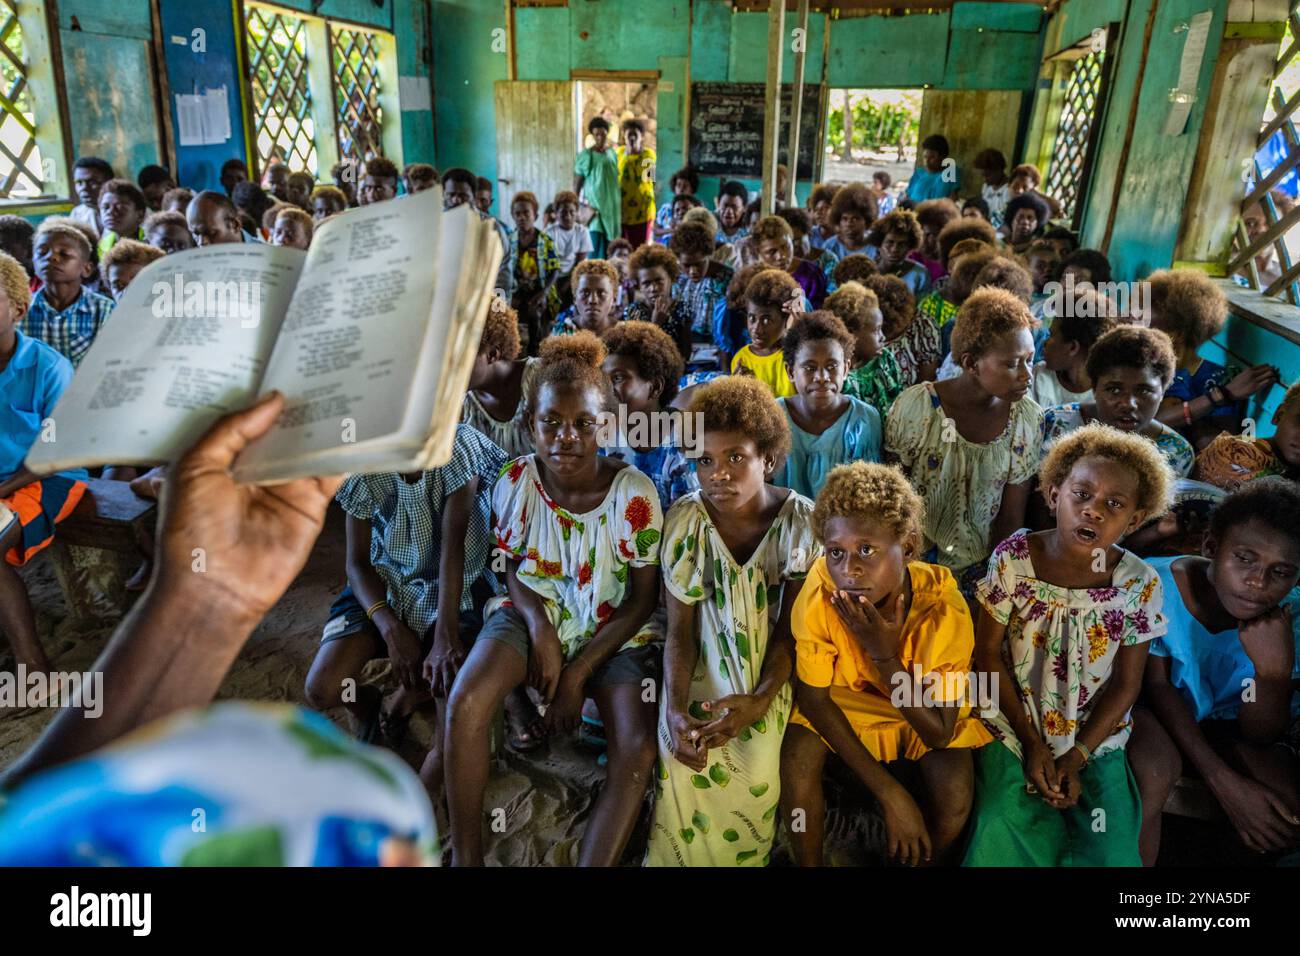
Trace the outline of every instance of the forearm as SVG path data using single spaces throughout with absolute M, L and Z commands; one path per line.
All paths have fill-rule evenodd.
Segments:
M 606 622 L 575 658 L 574 662 L 586 667 L 589 674 L 594 672 L 614 655 L 645 626 L 657 603 L 659 591 L 657 568 L 652 567 L 647 569 L 631 569 L 631 592 Z M 652 571 L 653 581 L 648 581 L 649 575 L 641 574 L 647 570 Z
M 686 712 L 690 701 L 690 686 L 699 655 L 695 608 L 668 597 L 670 620 L 664 648 L 664 698 L 670 709 L 680 712 Z
M 459 543 L 467 540 L 469 519 L 479 478 L 475 477 L 447 498 L 442 507 L 441 528 L 442 545 L 439 554 L 437 622 L 457 621 L 464 590 L 465 550 Z
M 1188 416 L 1193 422 L 1204 418 L 1211 414 L 1215 407 L 1213 401 L 1207 396 L 1199 396 L 1186 403 L 1186 413 L 1184 409 L 1184 402 L 1175 399 L 1163 403 L 1156 415 L 1156 420 L 1174 429 L 1186 427 Z
M 1234 772 L 1211 746 L 1179 690 L 1169 683 L 1155 685 L 1147 682 L 1145 701 L 1179 749 L 1185 755 L 1212 790 Z
M 936 703 L 929 706 L 921 705 L 900 707 L 899 712 L 930 749 L 944 749 L 950 742 L 955 730 L 959 705 Z M 876 662 L 883 678 L 890 687 L 899 691 L 904 700 L 913 701 L 924 700 L 915 683 L 914 675 L 905 669 L 896 656 L 884 661 Z M 942 679 L 944 674 L 922 675 L 923 679 Z
M 0 483 L 0 499 L 8 498 L 18 490 L 38 480 L 41 477 L 24 467 L 18 470 L 13 476 Z
M 1290 677 L 1263 677 L 1256 674 L 1255 699 L 1242 704 L 1237 720 L 1238 726 L 1243 738 L 1256 744 L 1269 744 L 1277 741 L 1287 730 L 1291 722 L 1290 703 L 1292 692 L 1292 681 Z
M 551 623 L 541 596 L 518 580 L 517 573 L 517 562 L 512 562 L 507 574 L 507 591 L 512 604 L 517 612 L 523 617 L 528 629 L 530 637 L 538 633 Z
M 0 790 L 8 789 L 37 772 L 96 750 L 143 725 L 181 709 L 209 704 L 258 621 L 240 615 L 217 595 L 200 588 L 163 588 L 156 577 L 150 588 L 122 622 L 90 671 L 102 676 L 102 713 L 92 719 L 83 709 L 62 709 L 36 744 L 0 777 Z
M 1021 703 L 1016 685 L 999 654 L 981 653 L 977 650 L 976 658 L 977 666 L 982 672 L 992 674 L 996 682 L 1000 712 L 1004 717 L 1018 740 L 1024 745 L 1030 740 L 1042 740 Z

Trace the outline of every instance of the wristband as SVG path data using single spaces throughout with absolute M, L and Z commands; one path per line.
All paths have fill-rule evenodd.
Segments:
M 1225 388 L 1217 386 L 1213 386 L 1206 390 L 1215 408 L 1220 408 L 1234 404 L 1234 400 L 1230 398 Z
M 389 606 L 386 599 L 381 599 L 365 610 L 366 618 L 373 621 L 373 615 L 380 609 Z
M 1186 425 L 1192 425 L 1193 421 L 1190 404 L 1188 401 L 1182 401 L 1182 407 L 1183 417 Z
M 1076 739 L 1073 745 L 1075 749 L 1079 750 L 1082 754 L 1084 758 L 1084 763 L 1085 767 L 1090 761 L 1092 756 L 1092 751 L 1084 744 L 1080 741 Z

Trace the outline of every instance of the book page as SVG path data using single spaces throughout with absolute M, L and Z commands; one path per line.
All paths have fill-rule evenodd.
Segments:
M 52 441 L 38 441 L 29 454 L 27 465 L 37 472 L 94 464 L 152 464 L 173 461 L 220 416 L 246 406 L 256 396 L 283 317 L 306 256 L 299 250 L 250 243 L 210 246 L 169 255 L 147 266 L 133 280 L 104 325 L 53 412 Z
M 273 429 L 243 452 L 235 470 L 240 481 L 264 481 L 285 476 L 287 463 L 349 445 L 384 444 L 400 433 L 416 368 L 426 334 L 434 295 L 442 190 L 433 189 L 351 210 L 330 219 L 315 233 L 305 266 L 267 368 L 264 387 L 280 389 L 287 398 L 286 407 Z

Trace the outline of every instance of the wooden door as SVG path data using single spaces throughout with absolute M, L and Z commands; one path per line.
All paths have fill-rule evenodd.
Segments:
M 536 195 L 540 209 L 544 209 L 558 191 L 572 188 L 574 173 L 576 133 L 574 110 L 574 90 L 572 81 L 500 81 L 494 84 L 497 138 L 498 215 L 509 223 L 510 197 L 526 189 Z

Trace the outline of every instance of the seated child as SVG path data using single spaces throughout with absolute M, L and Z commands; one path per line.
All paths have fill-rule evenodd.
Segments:
M 674 296 L 685 303 L 690 316 L 693 354 L 702 359 L 708 356 L 720 370 L 729 368 L 731 358 L 741 345 L 733 340 L 727 321 L 727 289 L 735 274 L 733 269 L 711 258 L 716 246 L 714 234 L 704 223 L 685 222 L 676 226 L 667 244 L 677 258 L 681 271 L 674 288 Z
M 821 308 L 828 289 L 828 279 L 820 266 L 810 260 L 797 257 L 794 252 L 793 233 L 784 219 L 778 216 L 765 216 L 757 222 L 750 237 L 755 247 L 756 259 L 769 267 L 783 270 L 789 273 L 800 286 L 808 302 L 814 310 Z
M 612 326 L 601 336 L 608 353 L 602 365 L 619 405 L 623 407 L 634 432 L 630 435 L 618 435 L 618 444 L 602 447 L 603 453 L 626 462 L 654 481 L 664 513 L 680 497 L 698 488 L 693 465 L 681 443 L 688 436 L 698 441 L 698 435 L 641 432 L 639 442 L 634 416 L 643 422 L 652 420 L 668 407 L 677 394 L 684 366 L 674 344 L 664 331 L 650 322 L 628 321 Z
M 860 253 L 856 253 L 840 259 L 836 259 L 831 267 L 831 277 L 830 286 L 832 290 L 850 281 L 855 281 L 865 284 L 865 280 L 869 277 L 878 275 L 879 271 L 874 261 L 870 256 Z
M 858 282 L 848 282 L 826 298 L 825 308 L 840 318 L 854 340 L 851 364 L 843 389 L 845 395 L 861 399 L 871 405 L 883 416 L 903 389 L 902 373 L 893 354 L 884 348 L 883 315 L 876 295 Z
M 184 212 L 164 211 L 153 213 L 145 220 L 143 228 L 146 243 L 168 254 L 194 248 L 195 246 Z
M 29 278 L 29 290 L 33 292 L 40 287 L 40 281 L 36 278 L 33 260 L 33 245 L 35 226 L 20 216 L 8 214 L 0 216 L 0 251 L 16 259 L 25 269 Z
M 961 306 L 973 290 L 985 267 L 1000 256 L 993 247 L 974 240 L 963 240 L 962 249 L 954 252 L 950 259 L 950 272 L 941 288 L 928 293 L 917 302 L 917 316 L 930 319 L 939 329 L 940 349 L 944 354 L 944 361 L 936 371 L 936 379 L 955 377 L 959 372 L 950 351 L 950 341 L 955 317 Z
M 662 623 L 652 615 L 659 601 L 659 553 L 662 519 L 655 485 L 635 468 L 598 452 L 596 422 L 615 405 L 609 383 L 601 369 L 605 349 L 593 334 L 583 331 L 543 342 L 539 366 L 527 399 L 536 453 L 512 461 L 500 474 L 492 498 L 496 543 L 509 557 L 506 573 L 509 601 L 490 612 L 451 689 L 445 748 L 453 866 L 483 865 L 484 802 L 489 770 L 489 738 L 493 720 L 509 693 L 526 680 L 542 694 L 547 731 L 570 730 L 577 724 L 586 696 L 595 699 L 609 747 L 606 779 L 588 821 L 578 856 L 579 865 L 614 865 L 619 861 L 641 808 L 654 760 L 655 703 L 643 695 L 644 681 L 659 682 Z
M 968 598 L 995 543 L 1023 525 L 1031 484 L 1040 459 L 1042 410 L 1028 395 L 1032 354 L 1031 316 L 1021 300 L 1003 289 L 984 289 L 974 292 L 963 305 L 953 326 L 953 350 L 962 371 L 958 377 L 936 383 L 924 382 L 908 388 L 892 403 L 884 431 L 887 459 L 898 462 L 925 502 L 925 559 L 952 569 Z
M 1248 435 L 1219 434 L 1196 457 L 1190 477 L 1217 486 L 1229 492 L 1235 491 L 1248 481 L 1270 475 L 1282 475 L 1294 481 L 1300 479 L 1300 383 L 1295 383 L 1287 391 L 1271 419 L 1275 429 L 1273 436 L 1265 438 Z
M 520 358 L 522 350 L 516 313 L 501 298 L 494 298 L 483 328 L 478 352 L 471 372 L 460 421 L 474 427 L 504 451 L 507 457 L 520 457 L 533 452 L 532 431 L 526 421 L 526 399 L 536 372 L 536 358 Z
M 143 192 L 129 179 L 112 179 L 102 185 L 99 192 L 98 203 L 101 231 L 97 249 L 98 256 L 101 260 L 120 238 L 143 239 L 141 227 L 149 211 Z
M 297 170 L 289 174 L 287 184 L 287 202 L 310 215 L 310 198 L 316 184 L 312 174 L 302 170 Z
M 666 518 L 662 556 L 668 601 L 668 625 L 651 830 L 645 863 L 652 866 L 764 866 L 769 861 L 780 798 L 780 749 L 791 704 L 790 680 L 794 655 L 790 612 L 817 550 L 811 528 L 812 501 L 768 481 L 789 443 L 786 421 L 769 392 L 757 381 L 731 376 L 705 383 L 694 393 L 689 411 L 703 415 L 702 454 L 696 466 L 701 489 L 678 500 Z
M 475 617 L 493 586 L 485 579 L 491 552 L 490 499 L 495 479 L 506 460 L 503 452 L 472 427 L 458 424 L 449 463 L 420 473 L 351 475 L 335 495 L 346 515 L 347 585 L 332 605 L 319 648 L 306 679 L 305 694 L 310 706 L 322 711 L 343 705 L 353 717 L 359 739 L 373 743 L 383 720 L 386 738 L 396 743 L 412 711 L 432 694 L 445 699 L 476 628 Z M 362 672 L 368 661 L 387 657 L 401 686 L 383 714 L 379 688 L 362 682 Z
M 651 243 L 642 246 L 632 253 L 628 263 L 629 275 L 634 279 L 637 300 L 628 306 L 624 314 L 624 320 L 649 321 L 659 326 L 673 339 L 685 363 L 690 364 L 692 357 L 692 345 L 691 332 L 693 321 L 687 302 L 679 296 L 674 296 L 674 285 L 680 273 L 680 264 L 670 248 Z
M 314 222 L 319 223 L 332 216 L 348 210 L 348 201 L 344 192 L 336 187 L 327 185 L 315 187 L 310 197 L 311 211 Z
M 828 183 L 820 183 L 813 187 L 807 201 L 807 206 L 812 224 L 808 234 L 809 245 L 812 249 L 821 250 L 829 240 L 836 236 L 837 232 L 828 219 L 834 197 L 839 187 Z
M 592 254 L 594 249 L 589 230 L 578 221 L 578 196 L 573 191 L 563 190 L 556 194 L 553 201 L 556 217 L 555 223 L 544 228 L 553 241 L 559 260 L 558 289 L 562 307 L 566 307 L 574 301 L 571 278 L 574 268 Z
M 271 244 L 278 246 L 285 246 L 305 251 L 309 248 L 313 233 L 313 220 L 306 212 L 296 206 L 286 205 L 277 209 L 271 232 Z
M 572 278 L 574 301 L 570 306 L 559 314 L 551 330 L 550 335 L 565 335 L 584 329 L 599 336 L 617 324 L 620 310 L 616 310 L 617 291 L 619 280 L 618 270 L 609 261 L 602 259 L 584 259 L 573 269 Z
M 1300 598 L 1293 589 L 1300 578 L 1300 489 L 1280 477 L 1266 477 L 1250 482 L 1218 504 L 1203 543 L 1203 554 L 1152 559 L 1164 590 L 1168 632 L 1152 646 L 1145 674 L 1143 709 L 1138 713 L 1130 753 L 1143 807 L 1141 850 L 1143 863 L 1154 865 L 1161 845 L 1161 811 L 1185 764 L 1202 778 L 1246 848 L 1256 855 L 1275 853 L 1300 846 L 1300 763 L 1293 745 L 1300 700 L 1295 691 L 1300 674 L 1300 633 L 1294 617 Z
M 924 238 L 922 229 L 912 210 L 896 209 L 877 222 L 872 234 L 872 239 L 878 241 L 879 247 L 876 262 L 881 275 L 894 275 L 903 280 L 914 297 L 920 297 L 929 290 L 931 283 L 930 275 L 924 266 L 908 258 L 911 252 L 921 247 Z
M 985 719 L 998 741 L 976 754 L 976 794 L 966 866 L 1137 866 L 1142 808 L 1124 750 L 1133 725 L 1129 713 L 1138 696 L 1150 641 L 1165 633 L 1161 581 L 1153 568 L 1116 543 L 1152 515 L 1165 512 L 1172 500 L 1173 475 L 1150 443 L 1103 425 L 1089 425 L 1059 442 L 1044 461 L 1038 478 L 1057 525 L 1052 531 L 1017 531 L 997 546 L 977 593 L 981 607 L 976 627 L 976 670 L 995 675 L 998 706 Z M 1097 826 L 1098 810 L 1104 811 L 1104 826 Z
M 956 218 L 945 225 L 934 240 L 937 250 L 938 262 L 942 269 L 942 277 L 948 277 L 945 283 L 936 278 L 932 289 L 918 300 L 916 306 L 918 311 L 932 318 L 937 326 L 942 329 L 951 324 L 962 301 L 952 291 L 952 276 L 959 243 L 965 243 L 962 249 L 970 249 L 972 243 L 978 248 L 995 251 L 997 243 L 996 232 L 985 219 Z M 970 292 L 970 281 L 966 281 L 964 295 Z
M 1168 385 L 1157 417 L 1160 422 L 1176 429 L 1199 450 L 1221 431 L 1236 432 L 1241 426 L 1242 406 L 1245 400 L 1270 388 L 1280 380 L 1278 370 L 1271 365 L 1261 364 L 1233 375 L 1225 367 L 1198 355 L 1199 349 L 1221 329 L 1227 319 L 1228 305 L 1226 295 L 1202 272 L 1191 269 L 1157 270 L 1148 279 L 1150 291 L 1151 327 L 1168 333 L 1177 356 L 1177 367 L 1172 383 Z
M 1191 444 L 1180 434 L 1156 419 L 1161 397 L 1174 376 L 1175 355 L 1168 336 L 1158 330 L 1136 326 L 1122 325 L 1104 334 L 1089 349 L 1084 369 L 1093 390 L 1093 400 L 1067 403 L 1044 411 L 1044 447 L 1048 448 L 1058 438 L 1089 422 L 1098 421 L 1124 431 L 1144 436 L 1153 442 L 1165 456 L 1177 477 L 1186 477 L 1191 470 L 1194 454 Z
M 832 470 L 816 501 L 811 524 L 825 554 L 814 562 L 793 611 L 797 675 L 796 706 L 783 742 L 781 764 L 783 812 L 795 860 L 800 865 L 822 865 L 825 822 L 822 774 L 828 754 L 835 752 L 879 801 L 884 813 L 889 856 L 903 863 L 943 862 L 965 827 L 973 792 L 972 750 L 993 739 L 971 712 L 967 682 L 974 642 L 970 613 L 948 569 L 918 561 L 923 508 L 920 498 L 896 469 L 877 464 L 853 463 Z M 921 792 L 914 796 L 886 767 L 915 762 Z M 901 690 L 907 705 L 895 707 L 895 695 Z M 803 826 L 794 826 L 796 810 L 803 810 Z M 921 707 L 923 686 L 932 689 Z
M 164 195 L 162 203 L 162 212 L 178 212 L 184 215 L 195 195 L 194 191 L 184 187 L 177 187 L 167 191 Z
M 716 236 L 716 242 L 721 245 L 733 245 L 749 235 L 749 231 L 744 223 L 746 207 L 749 200 L 748 191 L 742 183 L 734 180 L 720 182 L 718 194 L 715 201 L 719 230 Z
M 744 374 L 753 375 L 768 388 L 773 397 L 779 398 L 794 395 L 795 389 L 787 371 L 782 345 L 788 322 L 801 311 L 802 291 L 794 278 L 784 270 L 765 268 L 751 278 L 745 290 L 749 343 L 740 348 L 732 360 L 731 371 L 733 375 Z
M 652 230 L 654 239 L 666 245 L 670 237 L 681 221 L 676 208 L 676 198 L 683 196 L 694 198 L 699 188 L 699 175 L 690 165 L 673 172 L 669 185 L 674 199 L 672 203 L 661 205 L 657 210 Z
M 439 179 L 438 169 L 430 164 L 424 163 L 409 163 L 404 167 L 402 177 L 406 194 L 411 195 L 433 188 L 438 185 Z
M 164 257 L 165 253 L 156 247 L 131 239 L 120 239 L 102 260 L 101 265 L 108 289 L 111 293 L 114 303 L 119 302 L 123 293 L 129 284 L 142 269 L 150 263 Z
M 941 334 L 933 319 L 916 311 L 915 298 L 902 280 L 892 275 L 867 275 L 860 280 L 865 287 L 876 295 L 883 319 L 884 349 L 892 355 L 899 367 L 904 388 L 920 383 L 933 380 L 943 356 L 941 349 Z
M 101 228 L 99 218 L 98 198 L 101 186 L 116 176 L 115 171 L 109 163 L 98 157 L 86 156 L 77 158 L 73 170 L 73 186 L 79 202 L 69 213 L 70 218 L 91 228 L 97 238 Z
M 628 264 L 632 251 L 631 243 L 620 237 L 608 243 L 605 258 L 618 270 L 620 277 L 619 289 L 615 308 L 617 316 L 622 317 L 626 310 L 636 299 L 636 280 L 628 274 Z
M 1033 294 L 1030 304 L 1031 313 L 1049 329 L 1055 316 L 1047 312 L 1052 300 L 1047 287 L 1049 283 L 1053 281 L 1061 260 L 1054 245 L 1045 239 L 1038 239 L 1031 244 L 1024 257 L 1026 267 L 1029 271 L 1033 282 Z
M 868 231 L 877 218 L 877 205 L 869 187 L 860 183 L 852 183 L 837 189 L 827 219 L 837 234 L 823 243 L 822 248 L 840 259 L 855 253 L 863 253 L 874 259 L 877 251 L 868 238 Z
M 0 633 L 7 637 L 17 664 L 31 672 L 49 672 L 50 661 L 38 640 L 34 613 L 23 580 L 16 571 L 52 542 L 56 524 L 70 515 L 85 492 L 85 472 L 68 472 L 39 478 L 22 465 L 31 446 L 40 438 L 44 424 L 73 374 L 71 363 L 54 349 L 18 330 L 31 297 L 26 270 L 15 258 L 0 252 L 0 555 Z
M 84 233 L 67 221 L 47 219 L 38 228 L 34 245 L 34 261 L 37 275 L 43 285 L 34 295 L 19 328 L 25 335 L 49 345 L 71 362 L 74 368 L 80 363 L 113 307 L 113 301 L 84 287 L 95 271 L 94 249 Z
M 535 356 L 542 336 L 542 330 L 548 328 L 559 310 L 560 298 L 556 285 L 560 276 L 560 260 L 553 240 L 537 223 L 539 208 L 535 194 L 523 190 L 514 196 L 509 209 L 516 228 L 509 235 L 508 259 L 512 266 L 514 290 L 510 303 L 524 320 L 528 333 L 528 353 Z
M 1055 317 L 1042 349 L 1043 360 L 1035 364 L 1031 394 L 1044 409 L 1072 402 L 1086 403 L 1094 401 L 1091 381 L 1087 372 L 1088 358 L 1092 345 L 1118 324 L 1117 310 L 1111 300 L 1089 287 L 1077 289 L 1064 315 Z
M 948 273 L 946 257 L 941 249 L 938 239 L 941 232 L 952 222 L 960 223 L 960 210 L 952 199 L 943 198 L 922 201 L 913 212 L 922 231 L 922 243 L 907 254 L 907 258 L 921 265 L 927 270 L 930 286 L 938 282 Z
M 880 461 L 881 417 L 877 409 L 863 400 L 842 394 L 842 386 L 853 355 L 854 338 L 834 314 L 825 310 L 800 314 L 790 325 L 783 339 L 782 351 L 787 370 L 797 394 L 777 399 L 787 417 L 792 447 L 772 477 L 773 484 L 790 488 L 809 498 L 815 498 L 832 469 L 840 464 L 857 460 Z

